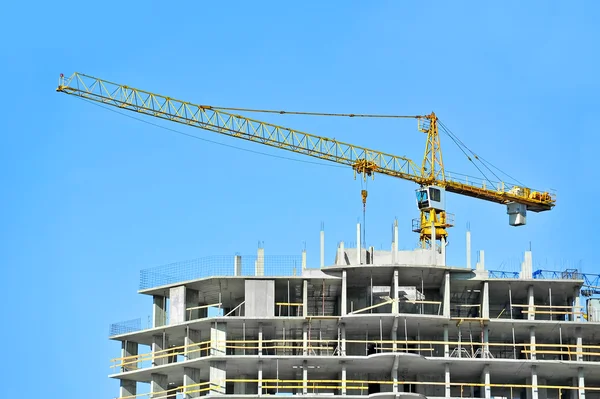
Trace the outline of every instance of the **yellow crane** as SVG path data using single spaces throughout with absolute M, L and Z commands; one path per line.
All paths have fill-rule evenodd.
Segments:
M 546 191 L 541 191 L 518 185 L 501 182 L 488 186 L 484 180 L 481 184 L 451 177 L 445 172 L 441 151 L 438 119 L 435 113 L 413 116 L 395 116 L 402 118 L 413 118 L 417 120 L 419 130 L 427 135 L 424 157 L 420 166 L 410 159 L 303 132 L 232 113 L 238 111 L 251 111 L 318 115 L 313 113 L 255 110 L 195 104 L 123 85 L 75 72 L 69 78 L 61 74 L 57 91 L 115 107 L 195 127 L 236 138 L 242 139 L 349 166 L 364 178 L 378 173 L 415 182 L 420 186 L 416 191 L 420 218 L 413 221 L 413 230 L 419 233 L 423 248 L 432 245 L 433 239 L 443 244 L 447 238 L 447 228 L 452 226 L 452 221 L 445 209 L 445 192 L 451 192 L 506 205 L 510 225 L 517 226 L 525 224 L 527 210 L 538 212 L 550 210 L 555 206 L 555 196 Z M 372 117 L 376 115 L 335 114 L 317 114 L 356 117 Z M 363 207 L 366 202 L 367 192 L 362 190 Z

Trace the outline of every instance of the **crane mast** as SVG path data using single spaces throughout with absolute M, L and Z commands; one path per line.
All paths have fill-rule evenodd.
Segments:
M 413 220 L 413 231 L 418 232 L 423 247 L 431 246 L 438 240 L 442 246 L 447 238 L 447 229 L 453 225 L 453 217 L 445 211 L 445 192 L 451 192 L 506 205 L 510 224 L 516 226 L 525 224 L 526 211 L 540 212 L 550 210 L 555 206 L 555 197 L 550 193 L 502 182 L 493 187 L 466 181 L 448 175 L 444 169 L 438 129 L 438 119 L 434 112 L 428 115 L 406 116 L 417 120 L 419 130 L 427 135 L 424 157 L 420 167 L 410 159 L 265 122 L 232 113 L 221 107 L 195 104 L 104 80 L 80 73 L 74 73 L 69 78 L 61 74 L 57 91 L 107 105 L 249 141 L 349 166 L 364 179 L 378 173 L 414 182 L 420 185 L 416 192 L 420 218 Z M 365 204 L 367 194 L 364 189 L 361 193 Z

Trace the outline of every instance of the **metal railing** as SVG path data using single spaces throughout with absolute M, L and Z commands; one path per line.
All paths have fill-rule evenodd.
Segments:
M 143 290 L 175 283 L 209 277 L 236 276 L 235 256 L 208 256 L 164 265 L 141 270 L 140 275 L 140 290 Z M 264 257 L 264 276 L 293 276 L 301 273 L 302 259 L 301 255 L 270 255 Z M 239 270 L 239 276 L 255 276 L 255 263 L 258 259 L 257 255 L 250 256 L 241 256 L 241 264 Z

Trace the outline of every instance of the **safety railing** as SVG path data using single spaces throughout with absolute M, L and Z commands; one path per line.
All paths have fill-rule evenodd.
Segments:
M 520 272 L 516 271 L 512 271 L 492 270 L 488 270 L 488 277 L 494 279 L 518 279 L 520 275 Z
M 414 389 L 422 390 L 440 388 L 451 389 L 451 397 L 472 397 L 472 389 L 489 390 L 497 397 L 500 392 L 505 394 L 500 396 L 518 397 L 523 390 L 531 389 L 538 390 L 545 390 L 546 396 L 561 398 L 565 394 L 575 391 L 600 392 L 600 387 L 594 386 L 578 386 L 547 384 L 523 384 L 472 382 L 461 382 L 398 380 L 399 381 L 381 380 L 339 379 L 289 379 L 267 378 L 263 379 L 249 378 L 240 379 L 234 378 L 181 386 L 170 389 L 120 397 L 116 399 L 135 399 L 142 398 L 165 399 L 174 397 L 180 393 L 191 394 L 200 392 L 219 393 L 226 393 L 225 388 L 227 384 L 255 384 L 260 392 L 292 392 L 296 391 L 314 394 L 328 392 L 332 394 L 343 394 L 349 391 L 358 395 L 368 395 L 372 385 L 384 386 L 387 392 L 397 391 L 402 392 Z
M 118 368 L 122 371 L 146 368 L 156 364 L 172 363 L 179 357 L 186 360 L 209 356 L 244 355 L 256 355 L 260 353 L 264 355 L 317 356 L 371 355 L 381 353 L 412 353 L 430 357 L 445 357 L 494 358 L 495 347 L 504 350 L 509 347 L 514 353 L 514 358 L 521 354 L 526 359 L 530 359 L 532 355 L 543 354 L 561 355 L 562 360 L 572 361 L 579 360 L 590 360 L 597 361 L 600 356 L 600 345 L 544 343 L 521 343 L 485 342 L 469 340 L 454 341 L 432 340 L 387 340 L 382 338 L 362 340 L 351 339 L 341 340 L 305 339 L 221 340 L 212 340 L 174 347 L 163 350 L 111 359 L 111 368 Z M 352 354 L 346 350 L 348 344 L 357 344 L 364 345 L 364 351 L 353 348 Z
M 209 277 L 240 276 L 254 276 L 256 272 L 256 263 L 259 259 L 257 255 L 247 256 L 211 256 L 188 260 L 141 270 L 140 275 L 140 290 L 148 289 L 175 283 Z M 301 272 L 302 260 L 301 255 L 268 255 L 261 258 L 264 275 L 271 276 L 293 276 Z

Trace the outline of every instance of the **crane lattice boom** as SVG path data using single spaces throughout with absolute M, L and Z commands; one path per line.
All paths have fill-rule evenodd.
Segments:
M 428 126 L 428 129 L 435 129 L 437 141 L 428 141 L 426 156 L 429 168 L 425 167 L 426 162 L 420 167 L 410 159 L 299 131 L 224 111 L 209 105 L 199 105 L 77 73 L 67 78 L 61 75 L 57 91 L 116 107 L 234 137 L 350 166 L 357 172 L 367 175 L 378 173 L 415 182 L 421 185 L 436 185 L 444 188 L 448 191 L 503 204 L 514 202 L 525 205 L 527 209 L 536 212 L 550 210 L 555 204 L 555 198 L 551 194 L 502 182 L 493 187 L 487 187 L 485 183 L 478 184 L 450 176 L 444 172 L 440 154 L 439 160 L 434 157 L 439 149 L 439 137 L 437 137 L 437 118 L 435 114 L 413 117 L 419 121 L 419 126 Z

